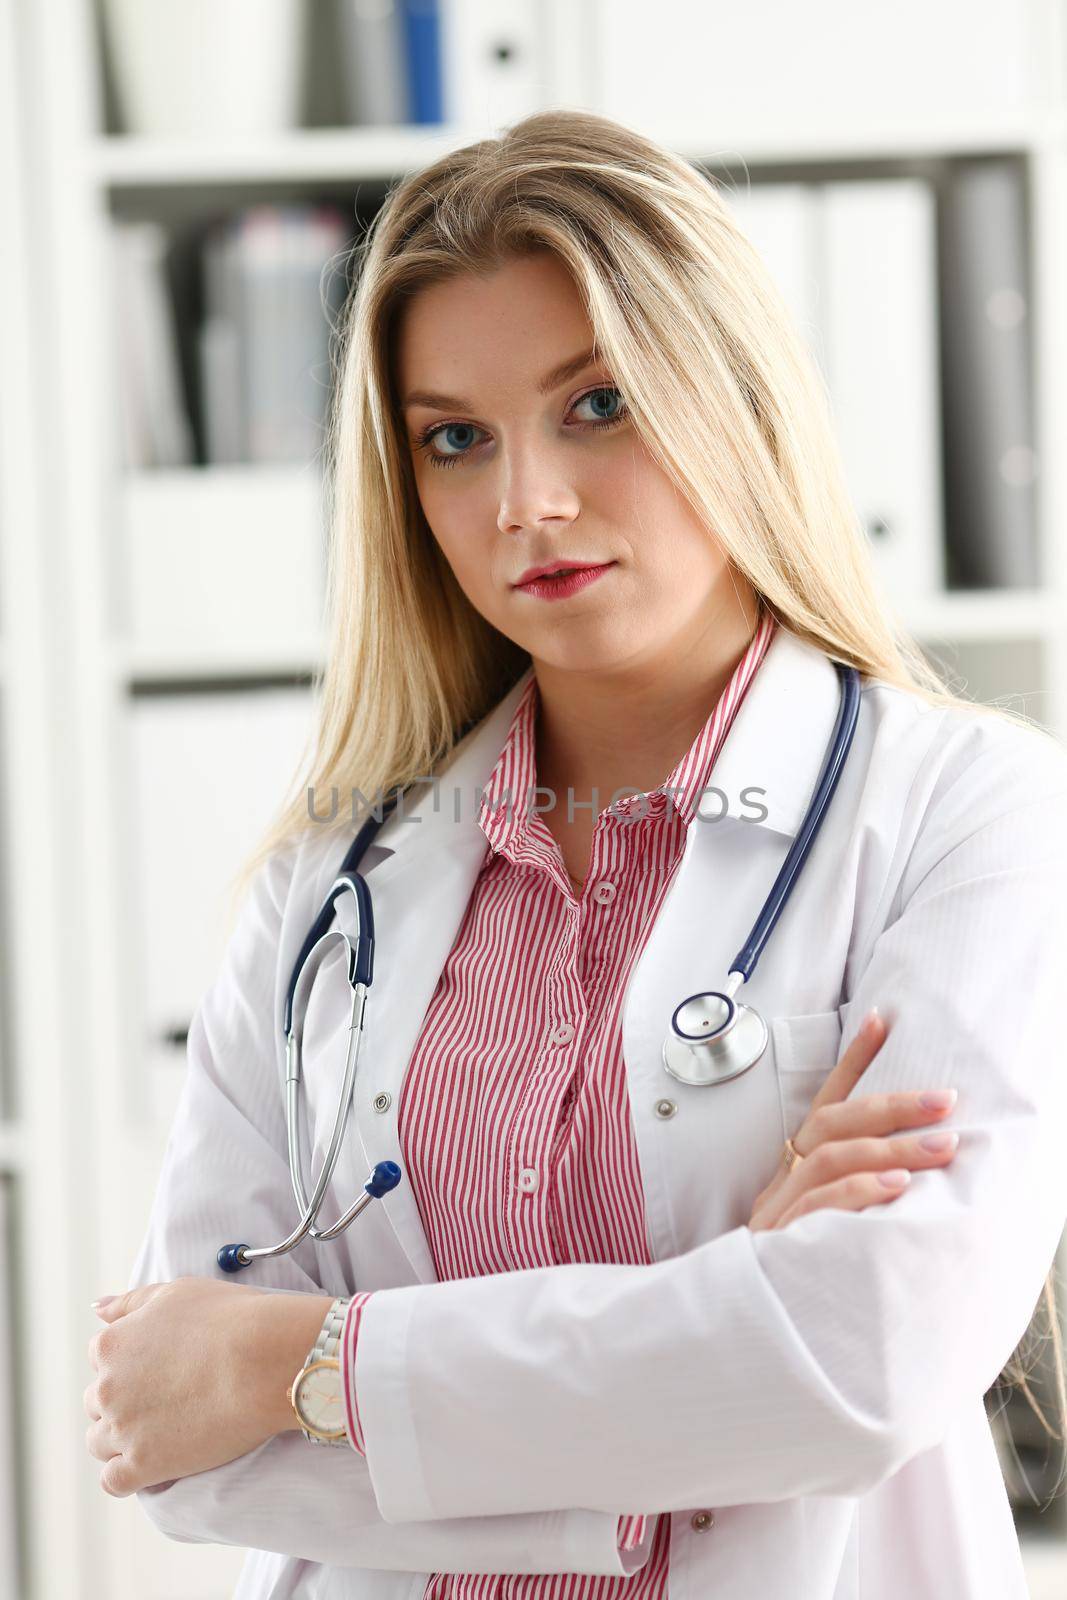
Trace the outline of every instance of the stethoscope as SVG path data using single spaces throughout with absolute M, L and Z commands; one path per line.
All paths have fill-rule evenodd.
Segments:
M 662 1049 L 663 1064 L 670 1075 L 682 1083 L 702 1087 L 724 1083 L 749 1070 L 763 1056 L 768 1040 L 767 1024 L 755 1008 L 735 1001 L 736 990 L 753 974 L 768 938 L 784 908 L 802 870 L 838 782 L 852 742 L 858 716 L 860 696 L 859 674 L 855 668 L 835 661 L 840 680 L 841 696 L 837 717 L 821 773 L 805 817 L 747 939 L 731 962 L 724 990 L 691 994 L 674 1009 Z
M 246 1244 L 225 1244 L 216 1255 L 220 1269 L 234 1274 L 254 1261 L 285 1254 L 308 1237 L 322 1243 L 338 1237 L 371 1202 L 394 1189 L 403 1175 L 396 1161 L 379 1162 L 351 1207 L 329 1228 L 316 1226 L 323 1198 L 335 1170 L 350 1114 L 367 998 L 373 975 L 374 932 L 371 893 L 358 867 L 366 850 L 407 790 L 395 792 L 366 821 L 353 842 L 293 965 L 282 1018 L 286 1045 L 286 1118 L 289 1169 L 300 1220 L 288 1237 L 276 1245 L 254 1248 Z M 665 1070 L 676 1080 L 699 1088 L 724 1083 L 749 1070 L 763 1056 L 768 1040 L 767 1024 L 755 1008 L 734 1000 L 738 989 L 754 972 L 763 949 L 796 884 L 843 770 L 857 724 L 860 694 L 858 670 L 835 661 L 841 688 L 840 706 L 823 767 L 805 817 L 747 939 L 731 963 L 724 989 L 691 994 L 674 1009 L 661 1052 Z M 330 1143 L 309 1199 L 303 1175 L 301 1097 L 303 1028 L 312 981 L 324 954 L 340 942 L 346 952 L 346 970 L 352 996 L 345 1069 Z M 355 913 L 354 937 L 332 925 L 339 895 L 351 896 Z

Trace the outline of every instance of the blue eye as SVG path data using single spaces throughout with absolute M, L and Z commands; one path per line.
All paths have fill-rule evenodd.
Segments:
M 601 402 L 604 396 L 615 397 L 619 409 L 611 415 L 597 417 L 594 425 L 603 425 L 620 420 L 625 413 L 626 407 L 619 390 L 613 386 L 596 388 L 588 392 L 576 402 L 576 406 L 583 404 L 587 401 Z
M 481 430 L 468 423 L 447 423 L 435 427 L 417 440 L 418 448 L 426 450 L 430 460 L 438 464 L 448 464 L 457 459 L 457 455 L 440 456 L 429 450 L 428 446 L 438 435 L 445 436 L 457 434 L 468 436 L 459 440 L 457 447 L 460 454 L 473 442 L 469 436 Z M 457 441 L 453 438 L 449 442 L 456 446 Z
M 433 425 L 414 440 L 415 448 L 425 453 L 431 464 L 440 467 L 451 467 L 469 453 L 472 442 L 471 435 L 484 431 L 469 423 L 454 422 Z M 616 397 L 606 403 L 617 406 L 614 414 L 576 423 L 577 430 L 601 430 L 617 426 L 628 417 L 628 409 L 619 389 L 613 385 L 602 385 L 588 391 L 574 402 L 573 410 L 589 401 L 601 406 L 605 397 Z M 450 442 L 456 447 L 455 453 L 443 454 L 431 447 L 439 435 L 444 437 L 457 434 L 462 437 L 457 441 L 454 437 Z

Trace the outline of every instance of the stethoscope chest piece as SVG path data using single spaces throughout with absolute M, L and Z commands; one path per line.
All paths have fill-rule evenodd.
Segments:
M 725 1082 L 746 1072 L 762 1057 L 768 1041 L 768 1028 L 759 1013 L 719 991 L 708 991 L 690 996 L 675 1009 L 662 1051 L 663 1063 L 667 1072 L 678 1081 L 695 1086 L 708 1086 Z

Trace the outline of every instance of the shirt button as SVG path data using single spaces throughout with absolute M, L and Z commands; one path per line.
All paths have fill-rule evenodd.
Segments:
M 553 1032 L 551 1036 L 553 1042 L 560 1045 L 567 1044 L 572 1040 L 575 1030 L 571 1023 L 563 1022 Z
M 668 1098 L 664 1098 L 657 1101 L 655 1105 L 655 1112 L 658 1117 L 662 1119 L 669 1119 L 675 1115 L 677 1108 L 676 1103 L 672 1100 Z
M 694 1513 L 690 1520 L 692 1529 L 699 1532 L 706 1531 L 714 1525 L 714 1512 L 710 1510 L 702 1510 Z
M 539 1175 L 536 1169 L 528 1167 L 521 1170 L 519 1176 L 519 1188 L 526 1192 L 531 1192 L 538 1187 Z
M 594 899 L 601 904 L 608 905 L 612 903 L 616 895 L 616 887 L 610 882 L 600 882 L 593 887 L 592 894 Z
M 388 1110 L 392 1099 L 391 1094 L 383 1091 L 374 1096 L 372 1104 L 375 1111 L 379 1113 L 383 1113 Z

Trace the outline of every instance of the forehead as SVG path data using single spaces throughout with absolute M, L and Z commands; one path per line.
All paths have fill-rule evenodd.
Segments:
M 592 330 L 576 286 L 565 267 L 551 253 L 513 259 L 487 273 L 465 273 L 418 290 L 404 305 L 397 320 L 394 345 L 398 387 L 402 397 L 411 387 L 442 389 L 457 395 L 470 393 L 474 386 L 504 380 L 534 384 L 551 364 L 593 344 Z

